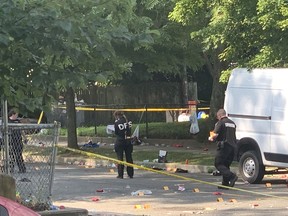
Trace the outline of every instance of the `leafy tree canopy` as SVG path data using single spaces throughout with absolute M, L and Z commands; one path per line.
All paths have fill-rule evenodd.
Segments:
M 288 11 L 288 2 L 285 0 L 273 0 L 269 1 L 261 0 L 223 0 L 219 1 L 213 0 L 198 0 L 194 1 L 184 0 L 178 0 L 176 4 L 174 11 L 170 14 L 170 18 L 179 22 L 185 25 L 193 25 L 193 31 L 191 31 L 191 36 L 192 40 L 196 39 L 200 39 L 203 46 L 203 50 L 207 50 L 211 49 L 220 51 L 218 57 L 220 61 L 226 62 L 230 63 L 230 69 L 236 66 L 241 67 L 287 67 L 287 50 L 285 45 L 288 41 L 287 21 Z M 224 74 L 224 80 L 227 80 L 229 73 Z
M 7 99 L 10 105 L 24 105 L 32 110 L 38 107 L 49 105 L 49 101 L 53 99 L 61 89 L 71 88 L 85 88 L 88 82 L 102 81 L 111 76 L 116 76 L 118 72 L 126 71 L 131 67 L 130 62 L 122 56 L 116 55 L 113 44 L 124 46 L 131 43 L 139 49 L 154 41 L 149 32 L 151 20 L 144 17 L 139 17 L 134 13 L 137 0 L 75 0 L 71 1 L 45 0 L 2 0 L 0 4 L 0 63 L 1 77 L 0 93 L 2 99 Z
M 134 81 L 139 82 L 153 80 L 163 80 L 167 81 L 178 80 L 188 72 L 188 76 L 192 76 L 195 71 L 202 67 L 203 63 L 199 43 L 190 39 L 191 26 L 183 26 L 182 24 L 169 20 L 168 16 L 175 6 L 175 2 L 163 0 L 145 0 L 143 1 L 138 1 L 136 14 L 141 17 L 146 17 L 152 20 L 152 27 L 155 35 L 153 44 L 145 49 L 136 50 L 130 46 L 124 47 L 126 48 L 121 47 L 121 54 L 132 60 L 133 64 L 132 69 L 133 73 L 128 73 L 124 75 L 125 79 L 117 81 L 122 83 Z M 184 67 L 188 69 L 185 72 Z

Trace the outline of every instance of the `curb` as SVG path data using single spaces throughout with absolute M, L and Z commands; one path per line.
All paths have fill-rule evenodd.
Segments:
M 139 166 L 143 166 L 149 168 L 157 168 L 162 169 L 168 171 L 172 171 L 177 169 L 177 168 L 181 169 L 186 170 L 190 173 L 210 173 L 210 172 L 215 170 L 215 168 L 213 165 L 209 166 L 203 165 L 193 165 L 177 163 L 164 163 L 150 162 L 146 162 L 134 161 L 134 165 L 135 164 Z M 69 164 L 70 165 L 77 165 L 86 168 L 105 167 L 116 168 L 114 163 L 106 160 L 96 159 L 83 158 L 75 157 L 63 157 L 57 156 L 56 159 L 56 164 L 61 165 Z M 232 172 L 237 172 L 237 167 L 231 167 Z
M 68 209 L 55 210 L 47 211 L 43 211 L 37 213 L 41 215 L 42 216 L 88 216 L 88 210 L 84 209 L 72 208 L 66 208 Z

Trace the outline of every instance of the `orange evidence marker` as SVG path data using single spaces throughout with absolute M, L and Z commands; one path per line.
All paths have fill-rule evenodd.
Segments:
M 221 198 L 217 198 L 217 202 L 223 202 L 224 201 L 223 198 L 219 197 Z
M 144 204 L 144 209 L 148 209 L 152 207 L 148 204 Z
M 163 189 L 165 190 L 169 190 L 169 187 L 168 186 L 164 186 Z
M 229 202 L 236 203 L 237 203 L 237 200 L 235 199 L 230 199 Z

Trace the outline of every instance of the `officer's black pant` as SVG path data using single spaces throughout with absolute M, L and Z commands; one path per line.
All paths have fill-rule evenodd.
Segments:
M 19 172 L 24 173 L 26 172 L 26 168 L 24 163 L 23 154 L 22 156 L 23 148 L 23 144 L 19 143 L 16 144 L 18 145 L 10 145 L 9 147 L 10 165 L 11 172 L 14 172 L 14 165 L 16 161 L 17 167 L 18 165 Z
M 132 145 L 130 140 L 117 139 L 115 145 L 115 151 L 117 155 L 117 159 L 123 162 L 124 154 L 125 153 L 126 162 L 133 164 L 132 154 L 133 150 L 133 145 Z M 122 164 L 118 164 L 118 176 L 123 177 L 124 171 L 124 165 Z M 133 167 L 129 166 L 127 166 L 127 170 L 126 170 L 129 177 L 133 177 L 134 173 L 134 171 Z
M 223 177 L 222 185 L 228 185 L 231 178 L 235 175 L 234 173 L 230 171 L 230 166 L 233 161 L 234 155 L 234 150 L 233 146 L 227 143 L 225 143 L 222 147 L 218 146 L 215 158 L 215 162 L 214 164 L 216 168 L 221 174 Z

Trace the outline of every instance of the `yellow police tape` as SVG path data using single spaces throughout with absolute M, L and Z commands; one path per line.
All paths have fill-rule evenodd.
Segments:
M 43 117 L 44 112 L 42 110 L 39 117 L 39 118 L 37 122 L 37 124 L 40 124 Z
M 141 112 L 146 112 L 144 111 L 153 112 L 170 111 L 185 111 L 189 109 L 190 108 L 134 108 L 136 109 L 128 108 L 123 108 L 119 109 L 113 108 L 102 108 L 84 107 L 75 107 L 76 110 L 89 111 L 113 111 L 120 110 L 118 111 Z M 203 107 L 201 108 L 197 108 L 197 110 L 208 110 L 211 108 L 207 107 Z M 66 107 L 64 106 L 59 106 L 58 108 L 62 109 L 66 109 Z
M 215 186 L 219 186 L 219 184 L 209 182 L 183 176 L 177 175 L 172 173 L 168 173 L 160 170 L 156 170 L 151 168 L 146 167 L 135 164 L 128 163 L 124 161 L 122 161 L 112 158 L 93 153 L 71 148 L 65 148 L 73 152 L 85 155 L 90 157 L 99 158 L 110 161 L 112 161 L 118 164 L 122 164 L 128 166 L 132 166 L 132 167 L 156 173 L 181 179 L 188 181 L 198 182 L 198 183 L 210 185 Z M 222 187 L 227 188 L 233 190 L 239 191 L 247 193 L 260 195 L 263 196 L 276 198 L 283 199 L 287 199 L 288 201 L 288 197 L 280 197 L 275 195 L 256 192 L 248 190 L 241 189 L 239 188 L 226 186 L 222 186 Z

